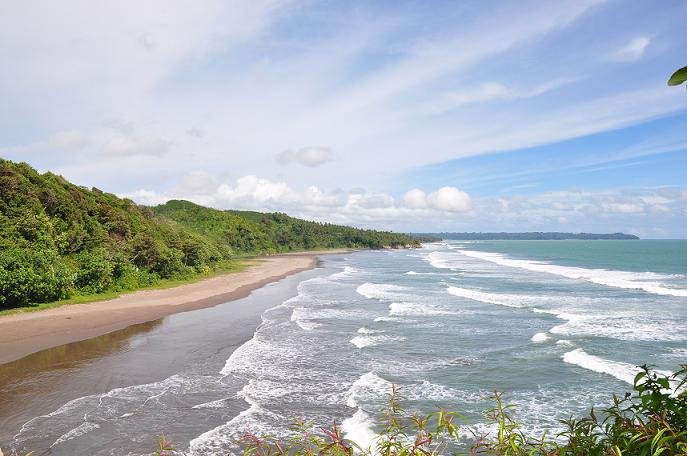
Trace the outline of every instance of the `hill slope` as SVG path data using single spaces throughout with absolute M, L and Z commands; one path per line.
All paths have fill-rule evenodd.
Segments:
M 400 247 L 417 245 L 417 241 L 412 237 L 402 234 L 358 229 L 345 226 L 313 222 L 295 218 L 282 213 L 265 213 L 249 211 L 221 211 L 204 207 L 187 201 L 174 200 L 153 208 L 156 213 L 175 221 L 184 227 L 204 236 L 216 243 L 228 246 L 238 253 L 275 253 L 299 250 L 335 248 L 345 247 L 352 248 L 371 248 Z
M 40 174 L 28 165 L 0 159 L 0 309 L 24 306 L 68 298 L 75 295 L 131 290 L 156 284 L 163 279 L 188 279 L 215 271 L 228 270 L 236 265 L 234 260 L 237 256 L 313 248 L 400 246 L 414 244 L 415 240 L 409 236 L 307 222 L 280 214 L 268 214 L 218 211 L 183 201 L 173 201 L 155 208 L 148 208 L 99 190 L 79 187 L 52 173 Z

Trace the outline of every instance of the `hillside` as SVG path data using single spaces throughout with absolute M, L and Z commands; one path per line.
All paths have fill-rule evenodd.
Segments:
M 155 212 L 178 223 L 184 227 L 206 237 L 216 243 L 227 246 L 237 253 L 276 253 L 300 250 L 348 247 L 353 248 L 371 248 L 400 247 L 417 245 L 417 241 L 409 236 L 396 233 L 357 229 L 345 226 L 313 222 L 295 218 L 282 213 L 265 213 L 249 211 L 221 211 L 204 207 L 187 201 L 173 200 L 154 208 Z
M 187 279 L 235 268 L 237 256 L 331 247 L 397 247 L 417 243 L 410 236 L 308 222 L 279 214 L 217 211 L 183 201 L 173 201 L 155 208 L 148 208 L 97 189 L 79 187 L 52 173 L 40 174 L 28 165 L 0 159 L 0 310 L 65 299 L 75 296 L 131 290 L 153 285 L 164 279 Z
M 531 232 L 509 233 L 505 232 L 495 233 L 484 232 L 452 233 L 443 232 L 441 233 L 419 233 L 414 235 L 424 238 L 430 238 L 452 240 L 635 240 L 639 239 L 637 236 L 623 233 L 611 233 L 605 234 L 583 233 L 549 232 Z

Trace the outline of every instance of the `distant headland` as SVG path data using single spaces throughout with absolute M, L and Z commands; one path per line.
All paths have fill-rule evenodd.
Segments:
M 637 235 L 621 233 L 608 233 L 602 234 L 586 233 L 546 232 L 522 232 L 518 233 L 500 232 L 496 233 L 492 232 L 464 232 L 460 233 L 444 232 L 438 233 L 414 233 L 414 235 L 423 239 L 468 240 L 636 240 L 640 239 Z

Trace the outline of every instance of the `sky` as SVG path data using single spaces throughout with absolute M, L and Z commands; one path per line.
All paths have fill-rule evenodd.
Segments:
M 374 1 L 254 0 L 44 1 L 0 2 L 0 158 L 27 162 L 42 172 L 53 171 L 80 185 L 93 186 L 150 206 L 171 199 L 187 199 L 216 208 L 280 211 L 308 219 L 399 231 L 546 231 L 627 232 L 650 238 L 687 238 L 687 90 L 665 85 L 672 72 L 685 65 L 687 1 L 670 0 Z

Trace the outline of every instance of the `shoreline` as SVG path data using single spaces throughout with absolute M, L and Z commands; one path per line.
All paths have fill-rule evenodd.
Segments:
M 0 317 L 0 365 L 15 361 L 36 352 L 70 343 L 84 340 L 126 328 L 132 325 L 153 321 L 172 314 L 210 307 L 245 297 L 254 290 L 293 274 L 314 268 L 317 264 L 317 256 L 324 254 L 344 253 L 351 250 L 337 250 L 308 252 L 258 257 L 257 262 L 242 271 L 226 274 L 171 288 L 137 291 L 125 294 L 111 300 L 61 306 L 36 312 L 12 314 Z

